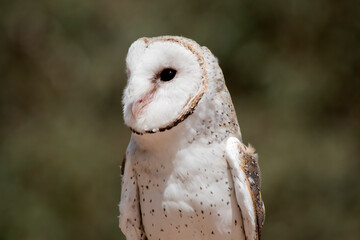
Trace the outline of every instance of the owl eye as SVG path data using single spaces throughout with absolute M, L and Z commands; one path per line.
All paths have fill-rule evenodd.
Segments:
M 176 74 L 176 70 L 168 68 L 166 69 L 164 69 L 160 74 L 160 80 L 163 81 L 168 81 L 172 80 L 175 76 Z

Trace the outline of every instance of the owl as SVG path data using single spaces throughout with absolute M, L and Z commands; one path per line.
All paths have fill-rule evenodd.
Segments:
M 130 47 L 126 59 L 128 82 L 123 95 L 123 110 L 125 124 L 131 129 L 132 133 L 123 164 L 119 225 L 128 240 L 185 240 L 201 239 L 242 240 L 255 240 L 260 238 L 265 216 L 265 210 L 260 191 L 260 173 L 257 157 L 253 148 L 242 143 L 240 130 L 233 104 L 217 60 L 208 48 L 201 46 L 194 41 L 183 37 L 171 36 L 138 39 Z

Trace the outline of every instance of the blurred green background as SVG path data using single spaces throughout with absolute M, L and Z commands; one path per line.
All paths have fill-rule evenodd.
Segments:
M 138 38 L 169 34 L 186 36 L 210 48 L 218 58 L 234 101 L 245 142 L 253 144 L 259 153 L 263 179 L 263 197 L 268 211 L 262 239 L 359 239 L 360 233 L 360 37 L 360 1 L 336 0 L 211 1 L 207 0 L 120 1 L 58 0 L 13 0 L 0 3 L 0 225 L 0 240 L 124 239 L 118 227 L 118 204 L 120 196 L 120 166 L 131 132 L 123 125 L 121 99 L 126 80 L 124 61 L 129 45 Z

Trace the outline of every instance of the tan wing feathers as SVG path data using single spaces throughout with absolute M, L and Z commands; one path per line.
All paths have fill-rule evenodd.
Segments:
M 247 148 L 245 145 L 239 144 L 239 148 L 241 159 L 241 164 L 240 166 L 244 172 L 247 178 L 247 184 L 250 191 L 256 213 L 257 224 L 258 238 L 260 239 L 261 235 L 261 231 L 264 224 L 265 218 L 265 208 L 262 199 L 260 190 L 261 188 L 261 176 L 260 169 L 258 163 L 258 157 L 254 149 L 250 144 Z

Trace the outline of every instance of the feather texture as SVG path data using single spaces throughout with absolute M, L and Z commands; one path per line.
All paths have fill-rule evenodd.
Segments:
M 128 240 L 145 239 L 153 240 L 170 239 L 178 240 L 182 239 L 231 240 L 259 239 L 260 234 L 261 211 L 253 197 L 262 196 L 253 186 L 252 181 L 259 182 L 260 178 L 250 178 L 245 168 L 249 162 L 247 157 L 255 156 L 251 147 L 244 147 L 241 156 L 239 148 L 242 144 L 240 130 L 235 111 L 218 62 L 210 50 L 189 39 L 181 37 L 165 36 L 156 38 L 143 38 L 136 41 L 130 47 L 127 58 L 128 83 L 123 96 L 125 122 L 133 132 L 126 154 L 120 205 L 120 227 Z M 169 67 L 177 72 L 173 79 L 165 82 L 159 78 L 160 73 Z M 259 172 L 257 168 L 250 168 L 249 172 Z

